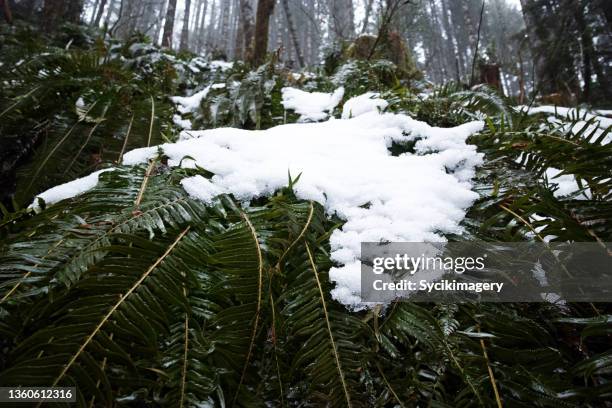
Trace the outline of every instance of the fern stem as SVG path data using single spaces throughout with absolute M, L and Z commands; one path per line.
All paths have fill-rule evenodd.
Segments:
M 90 141 L 93 134 L 102 121 L 102 120 L 98 121 L 97 121 L 88 134 L 87 138 L 81 146 L 79 150 L 70 163 L 66 168 L 63 173 L 63 175 L 66 175 L 69 170 L 71 169 L 75 162 L 81 154 L 84 149 Z M 108 105 L 107 105 L 102 116 L 102 118 L 104 118 L 106 114 L 108 107 Z
M 132 127 L 135 115 L 134 113 L 133 113 L 127 129 L 125 139 L 118 157 L 117 162 L 119 164 L 121 163 L 123 155 L 127 146 L 128 141 Z
M 28 97 L 33 93 L 40 88 L 40 86 L 36 86 L 26 94 L 21 97 L 13 104 L 0 113 L 0 117 L 4 116 L 4 115 L 18 105 L 23 100 Z
M 150 98 L 151 102 L 151 112 L 150 125 L 149 132 L 148 136 L 147 147 L 149 147 L 151 143 L 153 129 L 155 110 L 155 104 L 153 96 L 151 94 Z
M 281 407 L 285 407 L 284 398 L 284 394 L 279 362 L 278 360 L 278 356 L 276 344 L 276 321 L 275 306 L 272 294 L 270 291 L 270 301 L 272 313 L 272 330 L 274 338 L 273 347 L 277 372 L 277 376 L 279 384 L 280 390 Z
M 477 398 L 481 406 L 485 406 L 484 402 L 483 402 L 482 398 L 471 381 L 468 374 L 467 375 L 457 359 L 446 341 L 442 341 L 449 354 L 454 363 L 457 367 L 464 378 L 466 383 L 469 385 L 472 391 Z
M 258 239 L 256 231 L 247 215 L 241 211 L 241 215 L 250 230 L 256 248 L 258 259 L 258 285 L 257 304 L 251 337 L 245 362 L 232 404 L 233 407 L 236 402 L 240 389 L 244 380 L 255 342 L 261 309 L 263 286 L 263 258 L 261 248 Z
M 489 376 L 493 389 L 497 405 L 498 408 L 503 408 L 498 389 L 496 383 L 493 371 L 491 367 L 490 362 L 487 351 L 485 345 L 484 341 L 481 337 L 480 343 L 486 363 Z
M 542 236 L 538 233 L 531 223 L 530 223 L 525 219 L 521 216 L 509 208 L 503 205 L 504 204 L 499 204 L 500 207 L 504 210 L 512 215 L 526 225 L 535 235 L 541 242 L 545 243 L 545 241 Z
M 33 272 L 29 271 L 29 272 L 25 273 L 23 277 L 0 299 L 0 304 L 4 303 L 17 289 L 31 274 Z M 65 238 L 63 238 L 52 246 L 41 260 L 42 261 L 48 257 L 56 248 L 64 242 Z M 35 264 L 34 268 L 40 265 L 40 261 L 39 263 Z
M 154 159 L 150 161 L 149 165 L 146 170 L 139 192 L 135 201 L 134 204 L 135 207 L 139 207 L 142 201 L 146 187 L 156 161 L 155 159 Z
M 318 287 L 323 309 L 324 314 L 331 343 L 333 352 L 343 389 L 346 399 L 347 405 L 349 408 L 352 407 L 349 394 L 341 366 L 338 352 L 332 332 L 331 325 L 328 313 L 323 291 L 322 286 L 319 279 L 317 269 L 310 248 L 307 242 L 305 244 L 309 259 Z
M 107 362 L 107 357 L 104 357 L 101 366 L 101 371 L 103 372 L 105 369 Z M 93 408 L 94 406 L 95 400 L 95 396 L 93 396 L 90 402 L 89 407 L 89 408 Z M 96 382 L 96 387 L 97 389 L 100 385 L 101 381 L 99 378 Z M 114 333 L 110 333 L 109 338 L 112 341 L 114 337 Z
M 276 265 L 276 269 L 280 269 L 281 263 L 284 258 L 289 252 L 292 248 L 304 235 L 306 231 L 310 225 L 313 217 L 314 207 L 313 203 L 314 202 L 310 201 L 310 205 L 309 212 L 306 223 L 298 236 L 287 248 L 279 258 Z
M 88 114 L 94 107 L 97 103 L 96 100 L 89 108 L 81 118 L 76 122 L 73 125 L 59 141 L 52 149 L 44 159 L 34 174 L 31 178 L 26 190 L 29 190 L 32 186 L 35 180 L 37 180 L 38 176 L 43 168 L 51 157 L 60 146 L 61 146 L 74 130 L 78 124 L 85 120 Z
M 77 351 L 71 358 L 57 377 L 56 377 L 51 386 L 55 387 L 66 374 L 70 368 L 76 361 L 95 336 L 101 329 L 114 313 L 124 302 L 144 281 L 168 256 L 178 244 L 182 238 L 186 235 L 190 228 L 189 226 L 183 230 L 175 240 L 168 248 L 144 273 L 132 286 L 111 308 L 94 329 L 86 338 Z
M 185 391 L 186 387 L 187 366 L 188 362 L 189 333 L 188 313 L 185 313 L 185 329 L 184 334 L 185 338 L 184 343 L 184 356 L 183 354 L 184 361 L 182 369 L 181 386 L 180 398 L 179 407 L 182 408 L 184 404 Z
M 406 407 L 404 405 L 388 381 L 381 367 L 379 362 L 376 362 L 376 365 L 379 371 L 384 382 L 391 393 L 400 406 L 402 408 Z

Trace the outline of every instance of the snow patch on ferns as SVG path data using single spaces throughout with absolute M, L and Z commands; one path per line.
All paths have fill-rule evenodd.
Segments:
M 308 92 L 298 89 L 290 87 L 285 87 L 281 89 L 282 95 L 282 103 L 285 109 L 290 109 L 301 115 L 298 122 L 318 121 L 327 119 L 330 114 L 343 98 L 344 92 L 344 88 L 340 87 L 332 93 L 314 92 Z
M 332 259 L 341 266 L 330 269 L 330 279 L 336 283 L 332 296 L 347 306 L 357 308 L 365 307 L 360 298 L 360 243 L 386 241 L 445 241 L 444 234 L 461 232 L 460 223 L 467 209 L 477 197 L 470 182 L 476 166 L 482 163 L 482 155 L 476 152 L 475 146 L 466 144 L 466 137 L 483 129 L 483 122 L 472 122 L 453 128 L 437 128 L 404 115 L 369 111 L 351 119 L 332 119 L 325 122 L 288 124 L 258 131 L 224 128 L 183 132 L 179 142 L 134 150 L 124 155 L 123 164 L 132 165 L 146 162 L 157 155 L 160 147 L 169 159 L 169 166 L 203 167 L 215 174 L 210 180 L 200 176 L 185 178 L 181 183 L 189 195 L 208 203 L 218 194 L 230 193 L 246 203 L 254 197 L 266 196 L 287 185 L 289 172 L 294 178 L 301 173 L 300 181 L 294 187 L 298 198 L 320 202 L 329 214 L 336 214 L 347 221 L 342 228 L 335 231 L 330 238 Z M 414 143 L 414 152 L 392 157 L 388 149 L 392 143 Z M 186 155 L 194 158 L 182 160 Z
M 39 203 L 39 198 L 43 200 L 47 206 L 48 206 L 65 199 L 74 197 L 83 193 L 93 188 L 97 185 L 99 176 L 102 173 L 115 170 L 114 168 L 107 168 L 92 173 L 87 176 L 73 180 L 73 181 L 56 186 L 40 194 L 39 193 L 28 208 L 31 208 L 38 213 L 41 209 Z

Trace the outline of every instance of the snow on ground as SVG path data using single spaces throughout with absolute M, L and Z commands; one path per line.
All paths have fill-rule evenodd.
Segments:
M 593 134 L 589 141 L 595 141 L 608 127 L 612 126 L 612 119 L 605 116 L 609 111 L 594 111 L 595 114 L 591 113 L 584 109 L 580 109 L 564 107 L 546 105 L 534 107 L 530 107 L 523 105 L 515 107 L 520 111 L 524 111 L 530 115 L 540 113 L 548 113 L 554 116 L 547 117 L 548 122 L 559 126 L 561 131 L 571 131 L 571 133 L 576 134 L 586 126 L 586 128 L 583 134 L 585 137 Z M 612 132 L 603 139 L 602 144 L 607 144 L 612 142 Z M 567 119 L 574 120 L 580 119 L 572 126 Z M 596 121 L 592 124 L 587 124 L 587 121 L 593 119 Z
M 343 106 L 342 115 L 342 119 L 347 119 L 361 115 L 368 112 L 382 110 L 389 106 L 387 101 L 379 98 L 380 94 L 373 92 L 368 92 L 361 95 L 348 99 Z
M 329 115 L 340 102 L 344 94 L 344 88 L 340 87 L 332 93 L 314 92 L 308 92 L 295 88 L 289 87 L 285 87 L 281 89 L 282 95 L 282 103 L 285 109 L 290 109 L 301 115 L 298 122 L 314 121 L 318 121 L 327 119 Z
M 47 206 L 48 206 L 65 199 L 77 196 L 97 186 L 99 174 L 114 170 L 114 168 L 108 168 L 106 169 L 99 170 L 84 177 L 76 179 L 70 182 L 56 186 L 36 196 L 36 197 L 28 208 L 33 208 L 37 213 L 41 210 L 38 202 L 38 198 L 42 198 Z
M 160 145 L 171 166 L 194 167 L 198 165 L 216 174 L 209 180 L 201 176 L 185 178 L 181 183 L 189 195 L 208 203 L 219 193 L 230 193 L 247 204 L 251 198 L 270 194 L 288 184 L 288 172 L 294 177 L 302 175 L 295 187 L 296 194 L 300 199 L 314 200 L 324 205 L 328 213 L 340 216 L 347 222 L 331 236 L 332 259 L 342 266 L 330 269 L 330 279 L 336 283 L 332 296 L 347 306 L 357 308 L 365 307 L 360 298 L 360 242 L 401 241 L 417 242 L 445 241 L 444 233 L 461 233 L 460 223 L 467 209 L 477 197 L 470 183 L 475 167 L 483 161 L 475 146 L 464 143 L 468 136 L 482 129 L 483 122 L 472 122 L 453 128 L 435 128 L 404 115 L 371 111 L 350 119 L 332 119 L 326 122 L 287 124 L 260 131 L 222 128 L 182 133 L 180 142 Z M 123 164 L 132 165 L 145 162 L 158 154 L 158 146 L 133 150 L 125 154 Z M 392 157 L 388 149 L 392 142 L 416 141 L 415 152 Z M 196 160 L 182 159 L 187 155 Z
M 210 90 L 212 86 L 208 86 L 203 89 L 199 91 L 188 97 L 175 96 L 169 97 L 173 102 L 178 105 L 177 110 L 182 114 L 193 112 L 197 111 L 203 98 L 205 98 Z

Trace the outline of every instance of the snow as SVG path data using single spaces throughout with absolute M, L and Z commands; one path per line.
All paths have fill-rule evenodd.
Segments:
M 540 113 L 548 113 L 555 116 L 550 116 L 547 120 L 551 123 L 558 125 L 561 131 L 569 131 L 574 134 L 577 133 L 587 126 L 583 134 L 585 137 L 593 134 L 589 141 L 594 142 L 604 132 L 606 128 L 612 126 L 612 119 L 605 116 L 610 111 L 595 111 L 592 114 L 585 109 L 580 109 L 547 105 L 532 107 L 522 105 L 516 107 L 519 111 L 523 111 L 530 115 Z M 607 144 L 612 142 L 612 132 L 603 139 L 602 144 Z M 576 123 L 570 127 L 571 124 L 566 122 L 569 120 L 576 121 Z M 587 120 L 595 120 L 594 124 L 587 124 Z
M 210 62 L 210 65 L 211 69 L 216 70 L 220 70 L 224 72 L 232 68 L 233 68 L 233 62 L 228 62 L 220 60 L 215 60 Z
M 346 119 L 358 116 L 368 112 L 374 111 L 383 110 L 388 106 L 388 102 L 379 98 L 380 93 L 368 92 L 361 95 L 351 98 L 343 104 L 342 119 Z
M 200 175 L 196 175 L 196 176 L 185 178 L 181 180 L 181 184 L 187 193 L 194 198 L 198 199 L 208 204 L 212 202 L 213 198 L 223 193 L 224 191 L 209 180 Z
M 97 185 L 99 175 L 105 172 L 116 170 L 113 168 L 109 168 L 105 169 L 99 170 L 87 176 L 73 180 L 67 183 L 56 186 L 40 194 L 38 194 L 28 208 L 34 209 L 38 213 L 41 209 L 38 202 L 38 198 L 43 199 L 46 205 L 49 206 L 65 199 L 74 197 L 83 193 L 93 188 Z
M 190 130 L 192 128 L 192 124 L 190 120 L 186 119 L 182 119 L 181 115 L 176 114 L 174 115 L 173 116 L 173 123 L 181 128 L 186 130 Z
M 290 109 L 301 115 L 298 122 L 315 121 L 319 121 L 327 119 L 329 115 L 340 102 L 344 94 L 344 87 L 337 88 L 333 93 L 313 92 L 307 92 L 296 88 L 288 87 L 281 88 L 282 96 L 282 103 L 285 109 Z
M 551 167 L 545 171 L 545 176 L 549 183 L 557 185 L 557 190 L 552 194 L 558 198 L 571 195 L 583 189 L 578 184 L 574 176 L 570 174 L 561 174 L 562 170 Z M 588 186 L 579 196 L 575 197 L 577 199 L 591 199 L 592 195 Z
M 123 165 L 145 164 L 148 158 L 156 156 L 160 147 L 168 158 L 168 165 L 194 168 L 199 165 L 215 175 L 209 180 L 201 176 L 185 178 L 181 183 L 189 195 L 206 203 L 219 193 L 231 193 L 246 206 L 253 197 L 266 196 L 287 185 L 289 172 L 293 177 L 302 174 L 294 189 L 298 198 L 320 202 L 329 214 L 336 214 L 347 222 L 330 237 L 332 259 L 340 265 L 330 270 L 330 278 L 336 285 L 332 292 L 333 297 L 347 306 L 356 309 L 367 307 L 360 299 L 360 242 L 392 241 L 423 242 L 445 241 L 445 234 L 462 232 L 460 225 L 466 210 L 477 198 L 470 181 L 482 158 L 474 146 L 465 144 L 466 137 L 483 129 L 484 122 L 472 122 L 453 128 L 436 128 L 402 114 L 384 113 L 370 111 L 350 119 L 333 119 L 323 122 L 289 124 L 258 131 L 224 128 L 183 132 L 179 142 L 130 151 L 124 155 Z M 393 157 L 388 149 L 393 142 L 417 141 L 412 152 Z M 186 155 L 194 159 L 182 160 Z
M 188 97 L 177 96 L 173 96 L 170 98 L 174 103 L 178 105 L 178 111 L 182 114 L 193 112 L 197 111 L 203 98 L 205 98 L 210 90 L 211 86 L 208 86 L 203 89 L 199 91 Z
M 224 83 L 214 83 L 216 84 L 212 84 L 211 88 L 214 89 L 222 89 L 226 87 L 226 84 Z
M 547 113 L 568 117 L 581 118 L 588 120 L 594 118 L 600 122 L 600 126 L 605 127 L 612 126 L 612 119 L 590 113 L 583 109 L 582 112 L 580 109 L 547 105 L 534 107 L 520 106 L 516 107 L 526 111 L 528 114 Z

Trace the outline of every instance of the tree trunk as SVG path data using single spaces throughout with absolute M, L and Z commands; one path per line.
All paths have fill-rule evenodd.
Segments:
M 61 21 L 64 14 L 65 9 L 65 5 L 63 0 L 47 0 L 44 2 L 43 13 L 43 24 L 42 24 L 44 31 L 49 32 L 53 31 Z
M 163 34 L 162 37 L 162 46 L 172 48 L 172 39 L 173 35 L 176 6 L 177 0 L 169 0 Z
M 268 43 L 269 20 L 274 8 L 275 0 L 259 0 L 257 6 L 255 30 L 254 38 L 253 55 L 251 61 L 252 65 L 257 66 L 264 62 L 267 51 Z
M 479 64 L 480 78 L 480 83 L 489 85 L 492 88 L 497 89 L 503 96 L 503 88 L 501 80 L 500 67 L 495 64 Z
M 366 0 L 367 4 L 366 2 L 365 15 L 363 25 L 361 30 L 361 34 L 365 34 L 367 31 L 368 26 L 373 4 L 373 0 Z
M 100 3 L 99 7 L 95 16 L 94 23 L 92 24 L 96 27 L 98 27 L 100 23 L 102 16 L 103 15 L 105 6 L 106 6 L 107 0 L 101 0 Z
M 0 3 L 2 3 L 2 7 L 4 16 L 5 19 L 8 24 L 12 24 L 13 23 L 13 19 L 11 10 L 9 2 L 9 0 L 0 0 Z
M 330 33 L 333 40 L 346 40 L 351 39 L 354 35 L 355 30 L 354 25 L 354 12 L 352 0 L 330 0 L 330 4 L 329 6 L 330 12 L 331 28 Z
M 182 28 L 180 40 L 180 44 L 179 48 L 181 51 L 185 51 L 188 49 L 189 33 L 189 24 L 190 16 L 191 0 L 185 0 L 185 8 Z
M 297 34 L 294 26 L 289 7 L 288 0 L 282 0 L 282 4 L 284 9 L 285 14 L 289 31 L 294 47 L 300 68 L 304 67 L 304 61 L 301 50 L 300 45 L 298 41 Z
M 208 26 L 206 38 L 206 45 L 207 47 L 211 47 L 213 43 L 214 40 L 213 35 L 215 29 L 216 7 L 216 1 L 214 0 L 212 1 L 211 12 L 211 17 Z
M 237 58 L 247 60 L 251 59 L 253 40 L 253 9 L 250 0 L 240 0 L 239 9 L 239 16 L 240 22 L 237 35 L 236 48 L 236 54 Z
M 197 34 L 196 49 L 197 53 L 201 53 L 202 45 L 204 44 L 205 34 L 205 25 L 206 15 L 208 7 L 208 0 L 204 0 L 198 29 Z

